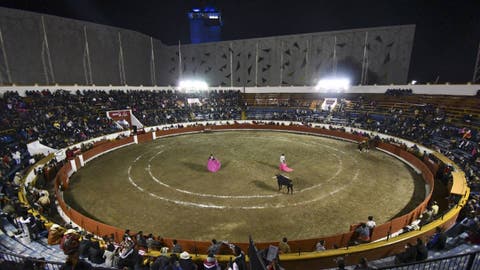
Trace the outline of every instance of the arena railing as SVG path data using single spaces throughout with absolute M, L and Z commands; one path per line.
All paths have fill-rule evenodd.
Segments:
M 480 252 L 471 252 L 463 254 L 428 260 L 420 262 L 375 268 L 379 270 L 405 270 L 428 269 L 444 269 L 467 270 L 472 270 L 477 268 L 480 263 Z M 25 268 L 25 264 L 28 260 L 34 265 L 42 265 L 43 267 L 37 269 L 54 270 L 62 269 L 60 268 L 65 264 L 61 262 L 46 261 L 36 258 L 28 257 L 4 251 L 0 251 L 0 257 L 4 262 L 11 262 L 7 265 L 13 269 L 20 269 L 21 267 Z M 93 267 L 93 269 L 108 269 L 104 267 L 99 268 Z
M 467 270 L 471 270 L 478 269 L 480 262 L 480 252 L 476 251 L 463 254 L 440 258 L 418 262 L 385 267 L 377 268 L 379 270 L 404 270 L 427 269 L 444 269 Z
M 418 231 L 410 232 L 394 238 L 390 238 L 392 233 L 399 230 L 409 224 L 418 217 L 426 207 L 431 196 L 434 182 L 433 175 L 428 166 L 412 154 L 394 145 L 382 143 L 378 147 L 397 156 L 420 170 L 426 183 L 432 187 L 426 199 L 409 213 L 376 227 L 372 235 L 372 240 L 377 242 L 356 246 L 347 246 L 354 232 L 349 232 L 338 235 L 293 241 L 289 241 L 294 253 L 281 255 L 282 263 L 290 269 L 302 269 L 302 267 L 334 266 L 334 258 L 341 256 L 346 257 L 354 263 L 361 257 L 366 257 L 370 259 L 377 259 L 403 251 L 404 244 L 408 242 L 413 243 L 417 237 L 426 237 L 432 235 L 437 226 L 447 228 L 454 224 L 459 212 L 469 195 L 468 187 L 457 205 L 444 214 L 437 220 L 424 226 Z M 360 136 L 336 130 L 321 128 L 315 128 L 299 125 L 270 125 L 262 123 L 256 124 L 246 121 L 246 125 L 237 122 L 226 125 L 210 125 L 206 127 L 201 124 L 176 129 L 160 130 L 151 129 L 151 132 L 104 143 L 78 156 L 72 161 L 66 164 L 60 169 L 55 178 L 55 191 L 59 206 L 73 224 L 99 236 L 113 235 L 118 242 L 125 230 L 101 223 L 85 216 L 68 206 L 63 200 L 62 191 L 68 188 L 69 177 L 73 172 L 74 167 L 79 168 L 95 157 L 102 154 L 130 144 L 147 142 L 160 137 L 171 136 L 181 133 L 203 132 L 206 128 L 216 130 L 242 129 L 273 130 L 314 134 L 357 142 L 365 139 Z M 198 259 L 205 257 L 204 253 L 210 244 L 209 242 L 185 240 L 178 240 L 181 245 Z M 328 250 L 320 253 L 312 251 L 319 238 L 326 241 Z M 278 242 L 257 243 L 257 247 L 261 249 L 273 244 L 277 246 Z M 235 243 L 244 249 L 248 248 L 248 243 Z M 220 256 L 219 260 L 229 261 L 230 256 Z M 171 238 L 165 238 L 166 243 L 171 244 Z M 158 252 L 152 251 L 151 256 L 157 256 Z M 341 248 L 333 250 L 334 244 Z M 465 178 L 459 180 L 466 182 Z

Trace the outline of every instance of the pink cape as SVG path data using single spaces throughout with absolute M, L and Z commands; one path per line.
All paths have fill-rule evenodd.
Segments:
M 221 162 L 219 160 L 213 159 L 209 159 L 207 165 L 207 169 L 211 172 L 217 172 L 221 167 Z
M 286 163 L 281 163 L 279 167 L 280 170 L 286 172 L 292 172 L 293 170 L 293 169 L 288 167 Z

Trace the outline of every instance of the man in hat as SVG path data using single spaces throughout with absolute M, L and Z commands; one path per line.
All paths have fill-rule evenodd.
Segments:
M 190 254 L 186 251 L 185 251 L 181 253 L 179 257 L 179 263 L 182 270 L 197 270 L 197 265 L 192 262 Z

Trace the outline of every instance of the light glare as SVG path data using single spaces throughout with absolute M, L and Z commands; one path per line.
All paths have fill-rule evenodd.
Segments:
M 320 79 L 315 88 L 317 90 L 323 89 L 328 90 L 348 90 L 350 86 L 350 80 L 345 78 L 331 78 L 327 79 Z
M 178 88 L 181 90 L 208 90 L 208 85 L 205 81 L 195 80 L 183 80 L 179 82 Z

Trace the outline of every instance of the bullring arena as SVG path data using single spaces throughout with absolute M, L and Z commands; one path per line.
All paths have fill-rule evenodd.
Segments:
M 189 124 L 179 128 L 168 126 L 147 133 L 100 144 L 71 161 L 57 174 L 57 182 L 64 191 L 59 198 L 60 208 L 80 226 L 99 235 L 111 234 L 120 238 L 124 230 L 116 224 L 138 225 L 142 230 L 146 227 L 152 231 L 160 230 L 165 241 L 173 241 L 166 233 L 171 223 L 172 233 L 191 240 L 179 239 L 183 247 L 194 252 L 201 252 L 208 247 L 208 237 L 214 237 L 232 242 L 247 250 L 248 244 L 241 240 L 244 233 L 261 236 L 256 247 L 264 248 L 277 243 L 279 235 L 293 235 L 300 240 L 289 241 L 292 248 L 300 253 L 289 257 L 292 261 L 291 267 L 305 267 L 313 262 L 307 260 L 305 265 L 297 260 L 311 251 L 319 239 L 325 240 L 327 248 L 346 246 L 350 256 L 355 256 L 355 249 L 363 250 L 362 246 L 350 247 L 355 232 L 345 232 L 344 227 L 357 223 L 372 212 L 386 222 L 376 227 L 371 237 L 378 241 L 371 256 L 384 256 L 379 249 L 383 242 L 395 244 L 403 243 L 389 240 L 390 235 L 415 220 L 432 196 L 433 177 L 428 166 L 411 154 L 395 145 L 381 142 L 368 152 L 359 152 L 356 142 L 365 141 L 354 129 L 346 130 L 326 125 L 307 127 L 295 122 L 231 122 Z M 288 149 L 294 161 L 289 164 L 295 170 L 287 175 L 296 182 L 293 196 L 278 191 L 272 175 L 279 172 L 276 151 Z M 213 148 L 217 158 L 223 157 L 223 169 L 213 174 L 206 169 L 206 159 Z M 406 195 L 386 198 L 375 193 L 393 191 Z M 341 249 L 333 249 L 321 255 L 339 256 Z M 381 204 L 382 208 L 358 207 L 362 203 Z M 319 258 L 324 266 L 332 265 L 331 257 Z M 100 191 L 100 196 L 85 195 L 92 189 Z M 324 158 L 321 172 L 316 157 Z M 351 210 L 337 207 L 340 202 L 343 206 L 351 203 Z M 259 172 L 246 170 L 244 166 L 251 168 L 259 167 Z M 361 191 L 359 187 L 369 187 L 372 191 Z M 223 249 L 219 254 L 228 254 L 228 249 Z M 112 163 L 120 166 L 107 169 Z M 177 168 L 172 171 L 162 171 L 166 168 Z M 333 172 L 327 173 L 325 169 L 331 167 Z M 286 137 L 291 144 L 284 145 Z M 229 161 L 229 155 L 237 157 Z M 68 178 L 72 170 L 77 172 Z M 320 179 L 311 176 L 320 174 Z M 304 227 L 296 223 L 307 223 Z M 270 163 L 262 160 L 273 159 Z M 345 218 L 340 220 L 343 211 Z M 132 196 L 133 200 L 125 199 Z
M 251 131 L 236 131 L 192 134 L 158 139 L 154 142 L 131 146 L 107 154 L 89 163 L 71 178 L 68 192 L 64 195 L 67 203 L 76 209 L 82 208 L 85 214 L 110 225 L 185 239 L 208 241 L 213 238 L 237 242 L 245 242 L 245 235 L 252 235 L 256 241 L 276 241 L 284 236 L 294 239 L 303 239 L 338 234 L 348 230 L 350 225 L 365 219 L 370 215 L 375 215 L 377 221 L 382 223 L 407 213 L 422 201 L 425 194 L 424 182 L 408 165 L 380 151 L 359 152 L 355 143 L 308 135 L 301 135 L 281 132 Z M 286 188 L 279 193 L 275 174 L 280 173 L 278 158 L 282 152 L 288 153 L 289 165 L 294 168 L 294 173 L 283 173 L 294 180 L 294 195 L 286 195 Z M 222 162 L 222 169 L 215 174 L 206 170 L 206 159 L 212 151 Z M 399 196 L 378 196 L 395 191 Z M 136 213 L 124 216 L 125 211 Z M 374 205 L 385 205 L 381 209 Z
M 336 268 L 345 269 L 480 269 L 480 84 L 480 48 L 473 81 L 461 84 L 416 82 L 409 71 L 414 39 L 426 32 L 411 24 L 190 44 L 168 44 L 139 32 L 104 25 L 0 7 L 0 269 L 58 269 L 74 266 L 96 269 L 163 270 L 219 270 L 295 270 Z M 192 10 L 191 18 L 220 18 L 208 8 Z

